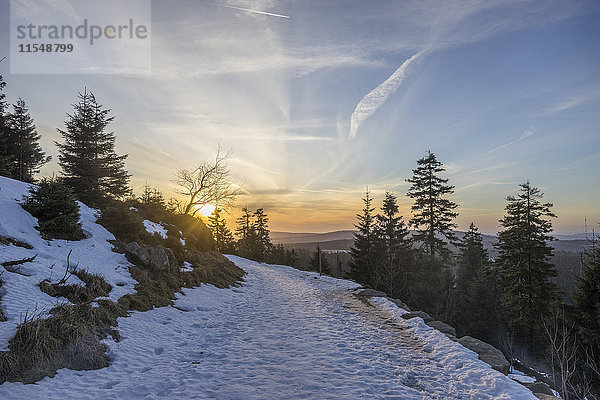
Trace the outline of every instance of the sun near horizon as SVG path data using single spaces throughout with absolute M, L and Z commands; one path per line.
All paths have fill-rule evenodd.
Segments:
M 215 211 L 216 207 L 215 205 L 209 203 L 197 208 L 197 212 L 201 215 L 206 218 L 210 217 L 213 213 Z

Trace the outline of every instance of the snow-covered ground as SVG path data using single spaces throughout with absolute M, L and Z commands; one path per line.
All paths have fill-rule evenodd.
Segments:
M 118 319 L 122 340 L 118 343 L 107 340 L 113 362 L 109 368 L 95 371 L 61 370 L 55 378 L 46 378 L 34 385 L 7 383 L 0 386 L 0 398 L 163 399 L 215 398 L 220 399 L 354 399 L 363 398 L 412 399 L 535 399 L 531 392 L 478 360 L 476 354 L 449 340 L 442 334 L 428 327 L 420 319 L 404 320 L 399 317 L 404 311 L 385 299 L 377 298 L 365 303 L 353 294 L 354 283 L 296 270 L 288 267 L 266 265 L 231 256 L 231 260 L 247 272 L 246 280 L 241 288 L 220 289 L 207 285 L 185 291 L 176 302 L 176 307 L 166 307 Z
M 376 298 L 366 301 L 354 295 L 355 283 L 279 266 L 266 265 L 231 256 L 231 260 L 247 272 L 242 288 L 220 289 L 208 285 L 186 290 L 173 307 L 165 307 L 119 319 L 120 342 L 106 340 L 113 363 L 109 368 L 93 371 L 60 370 L 55 378 L 46 378 L 36 384 L 6 383 L 0 386 L 0 399 L 42 398 L 47 399 L 164 399 L 214 398 L 223 399 L 328 399 L 388 398 L 403 399 L 536 399 L 529 391 L 478 360 L 476 354 L 451 341 L 416 318 L 408 321 L 400 317 L 405 311 L 386 299 Z M 87 238 L 76 242 L 42 239 L 35 227 L 37 221 L 16 203 L 29 190 L 27 184 L 0 177 L 0 235 L 29 243 L 33 249 L 0 244 L 0 263 L 37 256 L 34 261 L 22 265 L 20 274 L 3 270 L 0 305 L 9 321 L 0 322 L 0 348 L 5 348 L 26 313 L 44 313 L 61 301 L 42 293 L 37 285 L 44 279 L 58 280 L 64 272 L 67 253 L 72 250 L 71 263 L 103 276 L 113 287 L 109 298 L 113 300 L 133 291 L 134 282 L 128 271 L 129 264 L 123 255 L 111 252 L 113 235 L 95 223 L 95 211 L 80 203 L 82 225 Z M 148 230 L 159 232 L 165 227 L 145 223 Z M 74 275 L 69 282 L 79 281 Z
M 28 243 L 34 249 L 28 249 L 12 245 L 0 245 L 0 262 L 20 260 L 37 255 L 34 261 L 23 264 L 20 268 L 21 274 L 7 271 L 0 267 L 2 283 L 0 305 L 8 321 L 0 323 L 0 350 L 7 349 L 8 341 L 16 331 L 17 324 L 21 322 L 26 315 L 38 314 L 42 317 L 59 302 L 67 302 L 67 299 L 58 299 L 41 292 L 37 285 L 44 279 L 49 279 L 53 282 L 60 280 L 65 273 L 67 256 L 71 250 L 70 265 L 78 265 L 78 269 L 85 269 L 91 273 L 103 276 L 112 287 L 109 298 L 115 301 L 122 296 L 129 293 L 135 293 L 134 286 L 136 282 L 130 275 L 128 269 L 130 264 L 122 254 L 112 252 L 112 246 L 107 240 L 114 240 L 114 236 L 104 228 L 96 223 L 96 211 L 80 203 L 81 224 L 87 238 L 79 241 L 53 240 L 43 240 L 35 227 L 38 222 L 17 203 L 28 193 L 30 185 L 0 176 L 0 236 L 8 237 Z M 83 283 L 75 276 L 71 276 L 66 283 Z

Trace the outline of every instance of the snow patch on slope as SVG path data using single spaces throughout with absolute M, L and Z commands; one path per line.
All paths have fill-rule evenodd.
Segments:
M 0 323 L 0 350 L 7 348 L 9 339 L 14 335 L 17 326 L 26 315 L 38 314 L 43 317 L 48 316 L 47 312 L 61 301 L 40 291 L 38 284 L 45 279 L 55 282 L 61 279 L 65 272 L 67 255 L 71 252 L 70 264 L 103 277 L 112 287 L 108 298 L 114 301 L 126 294 L 135 293 L 134 286 L 137 282 L 131 277 L 128 271 L 129 264 L 124 255 L 112 252 L 112 244 L 107 241 L 116 239 L 103 227 L 95 223 L 97 211 L 79 202 L 80 220 L 86 238 L 79 241 L 53 240 L 44 240 L 35 228 L 38 221 L 22 208 L 19 204 L 23 196 L 27 194 L 31 185 L 0 176 L 0 235 L 16 239 L 30 244 L 34 249 L 27 249 L 11 245 L 0 245 L 0 262 L 20 260 L 37 255 L 34 261 L 22 265 L 21 270 L 31 276 L 25 276 L 4 270 L 2 274 L 2 298 L 0 305 L 8 321 Z M 66 283 L 82 283 L 72 275 Z
M 167 239 L 167 230 L 165 227 L 158 223 L 153 222 L 148 220 L 144 220 L 143 223 L 147 232 L 151 234 L 157 234 L 164 239 Z

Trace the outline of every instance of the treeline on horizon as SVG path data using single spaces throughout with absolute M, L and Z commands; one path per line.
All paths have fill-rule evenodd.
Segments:
M 358 216 L 357 231 L 353 245 L 350 277 L 362 284 L 382 291 L 455 326 L 459 334 L 474 336 L 498 346 L 508 355 L 546 363 L 553 373 L 554 382 L 565 398 L 600 392 L 600 248 L 595 247 L 583 256 L 582 276 L 578 280 L 573 305 L 561 303 L 556 285 L 550 279 L 557 273 L 551 263 L 552 204 L 542 202 L 543 194 L 529 182 L 522 183 L 517 194 L 508 197 L 497 245 L 499 256 L 492 261 L 484 248 L 481 236 L 474 224 L 460 241 L 453 232 L 458 205 L 448 198 L 454 188 L 441 174 L 446 170 L 431 151 L 418 164 L 408 182 L 412 185 L 406 195 L 413 200 L 410 219 L 400 217 L 396 195 L 387 191 L 379 214 L 374 213 L 373 200 L 367 190 L 362 211 Z M 241 191 L 232 181 L 226 162 L 230 153 L 222 154 L 219 148 L 214 161 L 202 162 L 195 169 L 178 169 L 175 181 L 183 198 L 165 201 L 159 189 L 146 185 L 141 196 L 135 196 L 129 186 L 130 175 L 125 168 L 126 155 L 117 155 L 114 149 L 115 135 L 106 129 L 113 119 L 91 92 L 83 90 L 60 131 L 63 141 L 58 144 L 60 177 L 40 179 L 24 206 L 33 211 L 48 235 L 66 234 L 70 240 L 83 239 L 75 199 L 100 210 L 99 222 L 112 232 L 121 244 L 135 240 L 152 243 L 137 210 L 142 209 L 144 216 L 186 227 L 195 239 L 186 244 L 200 251 L 216 250 L 274 264 L 295 265 L 297 258 L 296 252 L 270 242 L 267 213 L 261 208 L 254 211 L 244 208 L 234 234 L 227 227 L 221 212 L 231 207 Z M 40 138 L 24 101 L 20 98 L 9 113 L 3 90 L 6 85 L 0 75 L 0 175 L 27 182 L 35 182 L 34 176 L 49 159 L 39 145 Z M 207 227 L 196 215 L 200 207 L 207 204 L 216 205 Z M 177 256 L 183 251 L 176 236 L 169 235 L 168 242 Z M 309 262 L 314 270 L 318 264 L 318 250 Z M 456 254 L 449 250 L 448 242 L 459 246 Z M 409 227 L 417 231 L 409 236 Z M 322 265 L 326 274 L 330 265 Z

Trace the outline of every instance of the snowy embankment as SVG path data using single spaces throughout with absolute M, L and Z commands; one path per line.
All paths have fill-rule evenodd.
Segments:
M 50 309 L 68 300 L 49 296 L 41 291 L 38 284 L 45 279 L 56 282 L 64 276 L 67 265 L 67 257 L 71 251 L 69 261 L 71 266 L 75 265 L 91 273 L 102 276 L 112 287 L 108 299 L 115 301 L 127 293 L 135 293 L 134 286 L 136 282 L 130 275 L 128 269 L 130 264 L 124 256 L 112 251 L 112 246 L 107 240 L 114 240 L 114 236 L 104 228 L 96 223 L 96 211 L 79 202 L 82 227 L 87 238 L 79 241 L 53 240 L 44 240 L 35 228 L 37 220 L 24 210 L 18 203 L 29 190 L 28 184 L 6 178 L 0 176 L 0 236 L 18 240 L 34 247 L 29 249 L 12 244 L 8 245 L 0 245 L 0 263 L 25 259 L 35 256 L 34 260 L 18 266 L 18 272 L 11 272 L 0 267 L 2 284 L 0 305 L 8 321 L 0 322 L 0 350 L 7 350 L 8 340 L 15 334 L 17 325 L 26 317 L 36 316 L 45 317 Z M 75 276 L 70 276 L 68 283 L 83 283 Z

